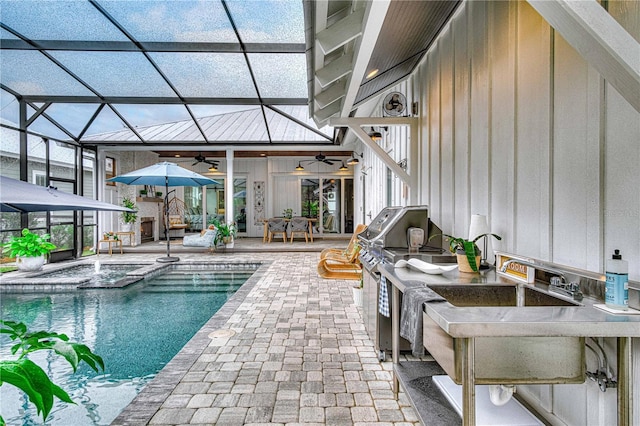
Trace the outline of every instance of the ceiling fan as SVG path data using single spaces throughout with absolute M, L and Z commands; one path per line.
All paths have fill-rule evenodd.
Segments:
M 319 154 L 315 156 L 315 160 L 307 160 L 310 162 L 315 162 L 313 161 L 321 162 L 325 163 L 329 165 L 333 165 L 335 161 L 336 162 L 339 162 L 343 160 L 332 158 L 328 158 L 320 152 Z
M 194 157 L 194 161 L 195 160 L 192 164 L 192 166 L 193 166 L 199 163 L 205 163 L 214 166 L 218 167 L 219 162 L 214 160 L 209 160 L 204 156 L 200 153 Z
M 304 163 L 310 164 L 315 162 L 329 164 L 327 165 L 332 165 L 336 162 L 342 162 L 341 170 L 345 170 L 342 168 L 346 168 L 342 159 L 332 158 L 328 158 L 320 152 L 314 158 L 314 160 L 305 160 L 299 161 L 298 166 L 294 169 L 301 172 L 305 168 L 301 165 Z

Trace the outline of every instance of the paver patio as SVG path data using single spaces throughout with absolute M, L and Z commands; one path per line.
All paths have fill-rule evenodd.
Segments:
M 379 362 L 373 343 L 367 335 L 359 309 L 353 305 L 351 288 L 354 281 L 326 280 L 317 277 L 316 267 L 319 257 L 317 252 L 295 253 L 257 253 L 215 254 L 213 260 L 233 262 L 260 261 L 265 263 L 242 289 L 212 318 L 115 421 L 114 425 L 152 424 L 157 425 L 199 424 L 240 425 L 416 425 L 419 420 L 404 394 L 396 402 L 391 387 L 391 362 Z M 180 254 L 183 261 L 212 258 L 197 254 Z M 140 254 L 127 254 L 128 260 L 146 257 Z

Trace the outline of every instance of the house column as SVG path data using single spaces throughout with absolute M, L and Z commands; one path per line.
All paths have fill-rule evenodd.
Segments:
M 225 195 L 225 221 L 227 224 L 232 222 L 234 219 L 234 201 L 233 192 L 234 188 L 233 181 L 234 171 L 233 173 L 234 153 L 234 149 L 226 149 L 226 164 Z

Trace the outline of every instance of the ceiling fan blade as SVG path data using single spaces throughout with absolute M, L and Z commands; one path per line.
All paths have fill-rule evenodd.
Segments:
M 193 166 L 199 163 L 200 162 L 196 160 L 193 164 L 192 162 L 192 166 Z
M 328 159 L 323 160 L 321 161 L 329 165 L 333 165 L 333 162 Z

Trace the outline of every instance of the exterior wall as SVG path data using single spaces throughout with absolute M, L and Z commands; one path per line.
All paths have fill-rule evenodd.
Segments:
M 631 280 L 640 281 L 640 177 L 636 170 L 640 160 L 640 115 L 558 34 L 526 2 L 490 1 L 465 2 L 412 77 L 414 98 L 420 101 L 421 176 L 420 201 L 430 206 L 431 217 L 447 233 L 466 235 L 472 213 L 488 215 L 491 230 L 504 238 L 492 244 L 494 248 L 602 273 L 605 261 L 617 247 L 629 263 Z M 616 393 L 613 388 L 602 394 L 593 382 L 580 385 L 530 386 L 521 387 L 521 393 L 553 421 L 571 425 L 616 424 Z M 609 11 L 637 40 L 640 36 L 639 1 L 608 1 Z M 605 341 L 610 361 L 615 360 L 614 341 Z M 595 360 L 588 354 L 588 368 L 595 371 Z M 637 366 L 640 353 L 636 348 L 634 358 Z M 634 383 L 640 383 L 636 372 Z
M 263 182 L 265 186 L 263 218 L 280 216 L 285 208 L 293 208 L 295 213 L 300 213 L 300 176 L 307 176 L 312 179 L 317 179 L 319 175 L 325 178 L 336 178 L 352 176 L 352 171 L 342 172 L 337 171 L 338 165 L 331 166 L 315 163 L 305 166 L 306 170 L 302 172 L 294 171 L 300 159 L 313 159 L 302 154 L 300 158 L 283 157 L 257 158 L 235 158 L 233 166 L 234 177 L 247 178 L 246 212 L 247 218 L 247 237 L 263 237 L 263 225 L 257 216 L 259 214 L 254 207 L 255 203 L 254 182 Z M 116 174 L 122 174 L 158 163 L 158 155 L 152 152 L 134 151 L 101 152 L 102 165 L 105 155 L 116 159 Z M 124 196 L 136 197 L 138 188 L 122 184 L 114 186 L 105 186 L 103 177 L 100 182 L 104 189 L 103 196 L 104 201 L 120 204 Z M 100 232 L 118 229 L 119 213 L 101 212 Z M 219 173 L 206 175 L 213 179 L 226 177 L 226 159 L 221 159 L 219 167 Z M 202 166 L 191 167 L 191 162 L 180 162 L 180 166 L 203 174 Z M 176 197 L 184 199 L 183 187 L 176 187 Z M 156 190 L 164 192 L 164 188 L 157 186 Z M 100 173 L 105 174 L 102 166 Z

